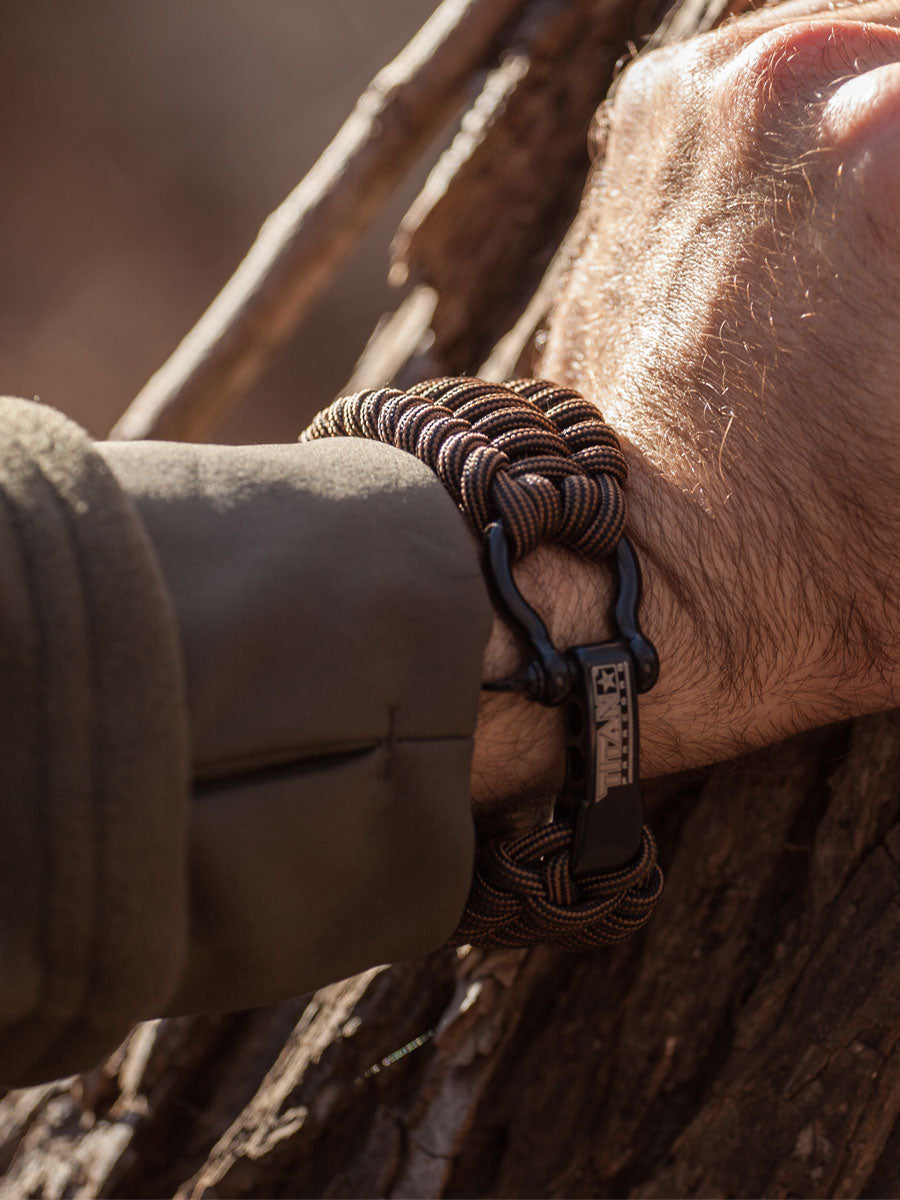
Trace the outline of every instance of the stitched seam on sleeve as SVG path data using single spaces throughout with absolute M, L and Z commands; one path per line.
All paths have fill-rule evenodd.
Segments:
M 228 774 L 247 775 L 260 771 L 307 767 L 324 766 L 332 759 L 336 766 L 349 759 L 379 750 L 388 743 L 389 738 L 387 734 L 382 737 L 372 738 L 363 743 L 331 744 L 326 751 L 314 752 L 300 744 L 287 747 L 281 746 L 276 750 L 265 750 L 249 755 L 241 755 L 230 758 L 222 757 L 194 765 L 194 783 L 200 784 L 210 781 L 214 782 Z M 473 741 L 473 734 L 447 734 L 443 735 L 417 735 L 390 738 L 395 745 L 425 743 L 464 743 Z
M 217 786 L 225 782 L 249 781 L 258 777 L 324 769 L 332 766 L 337 769 L 348 762 L 384 750 L 390 739 L 386 733 L 383 737 L 371 739 L 364 744 L 355 743 L 344 748 L 338 744 L 321 753 L 310 753 L 309 748 L 298 746 L 287 748 L 279 747 L 276 757 L 274 752 L 261 752 L 257 755 L 237 757 L 233 759 L 220 759 L 195 766 L 194 791 Z M 472 743 L 473 735 L 450 734 L 395 737 L 392 741 L 394 745 L 430 743 L 437 745 L 455 743 Z

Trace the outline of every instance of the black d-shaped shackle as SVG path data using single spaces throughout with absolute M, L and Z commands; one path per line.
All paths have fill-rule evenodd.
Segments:
M 522 596 L 511 572 L 507 535 L 501 523 L 495 522 L 486 528 L 484 565 L 494 601 L 524 643 L 530 655 L 527 665 L 512 677 L 482 685 L 489 691 L 519 691 L 546 707 L 565 705 L 566 765 L 564 784 L 556 800 L 554 816 L 572 818 L 574 829 L 571 863 L 572 875 L 615 869 L 631 861 L 642 845 L 643 812 L 638 777 L 639 739 L 637 695 L 649 691 L 658 679 L 659 661 L 655 648 L 639 627 L 638 612 L 641 595 L 641 572 L 629 539 L 621 537 L 616 548 L 617 589 L 612 616 L 618 637 L 604 643 L 576 646 L 561 653 L 553 644 L 543 620 Z

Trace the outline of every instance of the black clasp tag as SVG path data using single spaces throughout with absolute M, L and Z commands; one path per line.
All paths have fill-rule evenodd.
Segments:
M 572 648 L 564 656 L 573 664 L 576 683 L 565 704 L 566 766 L 564 786 L 557 799 L 556 812 L 571 818 L 574 826 L 571 864 L 573 875 L 616 868 L 631 859 L 641 849 L 643 812 L 638 776 L 639 752 L 637 709 L 637 687 L 633 657 L 624 643 L 610 642 Z
M 486 575 L 496 603 L 531 653 L 530 662 L 514 676 L 482 685 L 488 691 L 519 691 L 545 706 L 564 705 L 566 736 L 566 775 L 553 815 L 573 820 L 572 875 L 621 868 L 637 854 L 642 843 L 643 811 L 638 777 L 639 759 L 638 694 L 651 690 L 659 675 L 659 660 L 654 646 L 643 633 L 638 622 L 642 580 L 638 560 L 626 536 L 616 546 L 617 589 L 613 614 L 618 639 L 594 645 L 577 646 L 561 654 L 553 644 L 543 621 L 520 594 L 510 569 L 508 544 L 502 524 L 494 523 L 486 529 L 485 556 Z

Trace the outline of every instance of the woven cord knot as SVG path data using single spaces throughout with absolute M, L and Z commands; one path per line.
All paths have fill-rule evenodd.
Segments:
M 504 524 L 514 563 L 543 543 L 556 543 L 597 561 L 615 549 L 624 529 L 626 465 L 616 436 L 597 409 L 576 392 L 539 380 L 517 380 L 501 385 L 465 376 L 426 381 L 405 391 L 387 387 L 341 398 L 314 419 L 301 440 L 349 436 L 378 440 L 415 455 L 437 474 L 479 537 L 494 520 Z M 639 854 L 622 868 L 574 877 L 570 866 L 572 826 L 559 819 L 511 840 L 480 846 L 473 881 L 462 919 L 450 943 L 519 947 L 545 941 L 575 952 L 623 940 L 647 923 L 664 884 L 653 837 L 645 825 Z
M 479 536 L 491 521 L 500 520 L 507 531 L 514 563 L 545 542 L 561 544 L 595 561 L 610 554 L 624 528 L 626 464 L 615 435 L 597 410 L 575 392 L 539 381 L 523 380 L 501 385 L 464 377 L 427 381 L 404 392 L 388 387 L 342 398 L 318 415 L 303 436 L 307 439 L 338 436 L 373 438 L 415 455 L 435 471 Z
M 648 827 L 644 825 L 641 849 L 633 861 L 616 871 L 597 872 L 575 879 L 570 871 L 571 823 L 557 820 L 507 842 L 493 843 L 479 849 L 473 882 L 464 913 L 449 943 L 517 947 L 546 941 L 568 951 L 583 951 L 627 939 L 648 922 L 663 888 L 663 875 L 657 863 L 655 839 Z

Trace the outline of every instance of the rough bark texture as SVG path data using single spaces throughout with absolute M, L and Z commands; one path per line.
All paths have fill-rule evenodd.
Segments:
M 142 1025 L 102 1067 L 79 1079 L 9 1095 L 0 1103 L 0 1196 L 895 1196 L 900 1194 L 900 713 L 820 730 L 736 763 L 653 789 L 649 802 L 668 890 L 649 929 L 632 944 L 578 958 L 540 948 L 527 952 L 442 951 L 428 959 L 369 972 L 272 1010 Z M 528 297 L 577 201 L 575 169 L 584 170 L 584 131 L 609 78 L 602 71 L 574 85 L 559 104 L 570 122 L 578 95 L 582 148 L 571 152 L 567 194 L 553 199 L 526 181 L 542 169 L 536 146 L 515 153 L 513 114 L 539 111 L 541 48 L 579 43 L 579 21 L 590 21 L 592 6 L 549 3 L 514 68 L 501 63 L 452 170 L 445 161 L 402 236 L 401 256 L 422 284 L 404 308 L 371 342 L 365 361 L 388 372 L 470 368 L 485 354 L 504 326 L 492 321 L 490 307 L 470 327 L 466 305 L 477 311 L 479 265 L 499 278 L 490 285 L 508 328 Z M 474 215 L 517 194 L 517 228 L 464 249 Z M 720 15 L 722 3 L 683 5 L 668 28 L 681 34 Z M 622 5 L 599 57 L 608 65 L 629 36 Z M 593 5 L 594 16 L 611 22 L 614 5 Z

